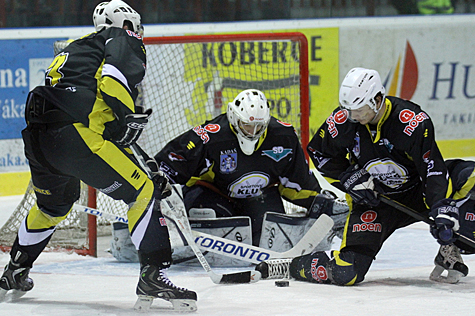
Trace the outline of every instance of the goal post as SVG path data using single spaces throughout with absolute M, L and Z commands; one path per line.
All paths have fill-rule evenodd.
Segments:
M 305 149 L 309 139 L 309 91 L 308 46 L 305 35 L 297 32 L 283 32 L 279 33 L 259 33 L 153 37 L 145 37 L 144 42 L 147 54 L 147 66 L 146 75 L 139 89 L 138 105 L 153 109 L 153 113 L 146 128 L 139 141 L 139 145 L 152 157 L 169 141 L 188 130 L 218 115 L 226 112 L 227 106 L 241 90 L 253 88 L 263 91 L 269 101 L 271 115 L 282 121 L 293 125 Z M 73 210 L 64 221 L 59 224 L 48 246 L 52 249 L 72 249 L 78 253 L 95 256 L 97 252 L 97 237 L 102 236 L 111 236 L 112 222 Z M 35 201 L 34 191 L 29 187 L 23 199 L 9 219 L 0 230 L 0 250 L 4 249 L 12 244 L 20 224 Z M 114 200 L 100 192 L 83 185 L 81 191 L 81 199 L 76 203 L 121 216 L 126 216 L 127 206 L 123 202 Z

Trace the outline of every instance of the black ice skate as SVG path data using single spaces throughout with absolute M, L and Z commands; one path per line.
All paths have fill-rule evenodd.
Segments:
M 275 279 L 290 278 L 289 273 L 289 267 L 292 260 L 290 257 L 285 259 L 272 259 L 264 261 L 260 263 L 256 266 L 255 270 L 260 271 L 263 279 Z
M 172 303 L 174 311 L 185 312 L 197 311 L 196 300 L 197 302 L 197 296 L 195 292 L 175 286 L 168 278 L 166 274 L 166 269 L 159 269 L 157 266 L 145 265 L 141 270 L 140 278 L 137 286 L 136 293 L 138 295 L 138 299 L 134 307 L 135 310 L 145 311 L 149 309 L 152 303 L 154 298 L 160 298 Z
M 464 263 L 462 257 L 461 257 L 459 248 L 452 244 L 448 245 L 443 245 L 441 246 L 437 255 L 434 260 L 435 266 L 432 272 L 431 271 L 430 279 L 434 281 L 447 283 L 451 283 L 453 284 L 459 282 L 460 278 L 468 275 L 468 267 Z M 445 271 L 443 270 L 447 270 L 447 276 L 440 275 Z
M 17 299 L 21 297 L 26 294 L 26 292 L 31 290 L 34 285 L 33 280 L 29 278 L 29 274 L 30 268 L 20 267 L 20 264 L 17 264 L 11 261 L 6 265 L 3 275 L 0 279 L 0 303 L 7 300 L 12 301 Z

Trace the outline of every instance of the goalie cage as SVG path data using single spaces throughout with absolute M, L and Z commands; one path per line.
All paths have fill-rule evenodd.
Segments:
M 254 88 L 263 91 L 268 98 L 271 108 L 271 115 L 294 126 L 305 149 L 309 139 L 309 81 L 318 83 L 318 78 L 309 78 L 308 67 L 308 47 L 306 38 L 302 33 L 290 32 L 288 33 L 268 33 L 153 37 L 144 39 L 147 51 L 147 70 L 137 102 L 147 108 L 153 108 L 154 112 L 148 125 L 139 142 L 142 148 L 151 155 L 155 155 L 167 142 L 191 128 L 200 124 L 226 111 L 227 103 L 232 101 L 239 92 L 245 89 Z M 58 225 L 47 249 L 71 249 L 81 254 L 97 256 L 97 236 L 110 236 L 112 223 L 102 218 L 72 210 L 68 217 Z M 21 222 L 35 201 L 35 196 L 30 182 L 24 197 L 0 231 L 0 250 L 6 250 L 12 245 Z M 82 185 L 80 201 L 76 202 L 105 212 L 125 216 L 127 207 L 122 201 L 116 201 L 90 187 Z M 284 201 L 288 214 L 299 208 Z

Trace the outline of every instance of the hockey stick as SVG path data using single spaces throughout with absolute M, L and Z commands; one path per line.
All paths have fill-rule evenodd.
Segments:
M 207 272 L 211 279 L 216 284 L 225 284 L 248 283 L 257 282 L 261 277 L 260 272 L 255 270 L 228 274 L 218 274 L 214 272 L 198 247 L 193 240 L 191 228 L 184 209 L 183 198 L 180 193 L 181 189 L 178 184 L 178 190 L 176 186 L 172 186 L 173 191 L 176 193 L 167 198 L 162 201 L 161 205 L 165 206 L 162 210 L 162 214 L 167 218 L 174 222 L 177 228 L 181 231 L 187 242 L 193 251 L 206 272 Z M 141 166 L 150 178 L 152 174 L 141 153 L 140 155 L 135 143 L 129 147 Z M 176 208 L 172 202 L 173 201 L 180 207 Z
M 166 207 L 162 209 L 162 214 L 164 215 L 168 222 L 173 222 L 181 232 L 203 267 L 215 284 L 226 284 L 249 283 L 257 282 L 261 278 L 260 271 L 247 271 L 228 274 L 218 274 L 213 271 L 209 265 L 203 254 L 193 240 L 191 227 L 186 216 L 186 213 L 183 207 L 175 208 L 175 204 L 171 202 L 175 199 L 180 205 L 182 201 L 177 200 L 181 198 L 175 185 L 172 185 L 173 189 L 178 197 L 176 199 L 174 194 L 161 202 Z
M 397 201 L 391 199 L 385 195 L 379 194 L 378 197 L 379 200 L 403 212 L 420 221 L 422 221 L 430 225 L 431 225 L 435 222 L 433 220 L 424 216 L 412 209 L 408 207 Z M 458 233 L 459 232 L 453 232 L 454 236 L 456 236 L 457 240 L 461 242 L 470 247 L 475 248 L 475 241 L 474 241 L 467 237 Z
M 333 221 L 327 214 L 322 214 L 306 233 L 294 247 L 284 252 L 278 252 L 263 248 L 204 233 L 196 230 L 192 230 L 194 241 L 203 251 L 207 251 L 219 254 L 228 257 L 245 261 L 252 263 L 257 264 L 264 260 L 282 258 L 291 258 L 309 253 L 321 242 L 333 225 Z M 108 220 L 128 224 L 128 218 L 104 212 L 100 210 L 77 204 L 73 204 L 73 209 L 82 212 L 99 217 L 102 217 Z

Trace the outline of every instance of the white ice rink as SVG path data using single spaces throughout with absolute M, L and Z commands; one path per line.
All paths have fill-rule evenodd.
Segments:
M 272 280 L 262 280 L 254 284 L 234 285 L 215 285 L 200 266 L 173 266 L 169 272 L 170 279 L 177 285 L 192 289 L 198 293 L 198 311 L 193 315 L 243 315 L 247 316 L 278 315 L 354 315 L 431 315 L 474 315 L 475 279 L 475 255 L 463 257 L 472 272 L 457 285 L 436 283 L 429 280 L 429 275 L 433 267 L 432 261 L 438 250 L 438 245 L 430 235 L 427 225 L 419 223 L 395 232 L 385 244 L 362 284 L 350 287 L 343 287 L 291 281 L 289 288 L 277 288 Z M 133 309 L 139 264 L 120 263 L 106 253 L 97 258 L 86 257 L 73 254 L 49 252 L 41 254 L 30 274 L 35 283 L 34 289 L 17 302 L 0 304 L 0 315 L 16 316 L 45 315 L 51 316 L 88 315 L 137 315 Z M 7 219 L 21 197 L 0 197 L 0 225 Z M 177 315 L 166 310 L 170 306 L 165 301 L 155 300 L 152 315 Z M 0 252 L 0 265 L 4 266 L 9 260 L 8 254 Z M 236 272 L 236 268 L 215 268 L 216 272 Z

